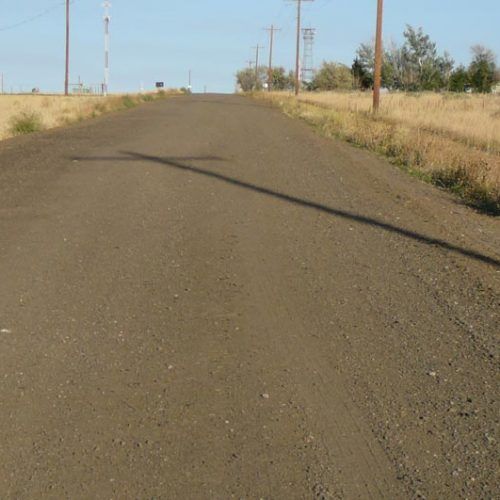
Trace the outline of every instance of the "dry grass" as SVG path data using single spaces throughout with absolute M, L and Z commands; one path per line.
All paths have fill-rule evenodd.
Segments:
M 422 94 L 416 95 L 394 94 L 384 96 L 380 114 L 375 118 L 371 112 L 371 95 L 367 93 L 304 93 L 298 99 L 286 93 L 262 94 L 257 97 L 271 100 L 289 114 L 303 119 L 317 127 L 324 135 L 335 136 L 386 155 L 397 163 L 423 178 L 455 192 L 471 205 L 491 213 L 500 214 L 500 96 Z
M 62 126 L 90 118 L 96 117 L 108 112 L 129 108 L 141 103 L 169 96 L 178 93 L 173 91 L 156 94 L 130 95 L 118 95 L 105 97 L 89 96 L 69 96 L 17 95 L 0 95 L 0 140 L 20 134 Z M 30 127 L 30 122 L 37 121 L 37 127 Z

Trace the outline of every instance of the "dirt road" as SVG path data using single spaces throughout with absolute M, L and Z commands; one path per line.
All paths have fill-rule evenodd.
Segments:
M 232 96 L 177 97 L 67 128 L 7 141 L 0 145 L 0 498 L 326 499 L 331 498 L 498 498 L 498 340 L 500 281 L 500 220 L 474 213 L 432 187 L 410 177 L 372 155 L 320 137 L 304 125 L 262 104 Z

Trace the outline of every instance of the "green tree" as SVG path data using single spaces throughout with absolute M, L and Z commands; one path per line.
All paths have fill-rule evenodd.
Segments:
M 237 72 L 236 77 L 237 83 L 243 92 L 248 92 L 258 90 L 262 90 L 265 82 L 267 82 L 268 75 L 268 71 L 266 67 L 260 66 L 257 75 L 254 68 L 249 68 L 243 69 Z
M 454 70 L 451 74 L 448 84 L 448 90 L 452 92 L 465 92 L 470 84 L 469 73 L 465 67 L 461 65 Z
M 436 44 L 424 33 L 422 28 L 416 29 L 408 24 L 404 34 L 405 42 L 402 48 L 402 55 L 404 64 L 403 83 L 406 90 L 434 90 L 440 87 L 440 77 L 439 64 Z
M 293 88 L 294 84 L 293 74 L 287 74 L 285 68 L 281 67 L 277 67 L 272 69 L 272 90 L 289 90 Z
M 445 51 L 443 55 L 438 57 L 437 62 L 440 78 L 440 83 L 439 88 L 444 89 L 448 88 L 455 64 L 455 61 L 451 57 L 449 53 Z
M 496 55 L 489 49 L 480 45 L 476 45 L 471 48 L 473 55 L 473 59 L 469 67 L 469 75 L 470 83 L 474 91 L 482 93 L 491 93 L 496 77 Z
M 395 43 L 391 42 L 384 52 L 384 56 L 382 70 L 382 82 L 384 87 L 393 90 L 399 90 L 404 88 L 404 84 L 405 60 L 403 54 L 403 49 Z
M 374 67 L 375 51 L 373 43 L 362 43 L 356 51 L 356 57 L 351 68 L 355 84 L 360 88 L 365 89 L 373 88 L 374 78 Z
M 357 56 L 354 61 L 351 69 L 354 80 L 354 84 L 359 88 L 364 90 L 372 88 L 374 81 L 373 75 L 362 63 L 360 59 Z
M 349 90 L 353 88 L 353 76 L 349 67 L 343 64 L 334 62 L 323 62 L 322 66 L 315 76 L 311 84 L 311 88 L 317 90 L 322 90 L 326 91 L 333 90 Z

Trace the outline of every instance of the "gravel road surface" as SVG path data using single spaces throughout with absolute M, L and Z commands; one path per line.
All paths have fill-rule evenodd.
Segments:
M 236 96 L 206 95 L 174 98 L 68 127 L 0 143 L 0 498 L 231 499 L 499 498 L 499 403 L 500 221 L 463 207 L 450 196 L 411 177 L 371 154 L 319 136 L 311 129 L 262 103 Z

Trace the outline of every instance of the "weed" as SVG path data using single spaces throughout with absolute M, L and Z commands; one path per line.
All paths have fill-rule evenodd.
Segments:
M 124 108 L 129 109 L 130 109 L 136 106 L 136 102 L 128 95 L 126 95 L 122 97 L 122 104 Z
M 450 190 L 459 196 L 470 205 L 493 215 L 500 215 L 500 191 L 493 188 L 489 188 L 484 183 L 480 183 L 466 168 L 462 167 L 454 169 L 442 169 L 432 172 L 431 177 L 433 183 L 440 187 Z
M 20 135 L 32 133 L 39 131 L 43 129 L 43 123 L 40 115 L 33 111 L 22 111 L 17 115 L 13 116 L 10 121 L 10 132 L 14 135 Z
M 98 103 L 94 105 L 94 112 L 97 114 L 101 114 L 106 112 L 107 110 L 106 104 L 104 103 Z

